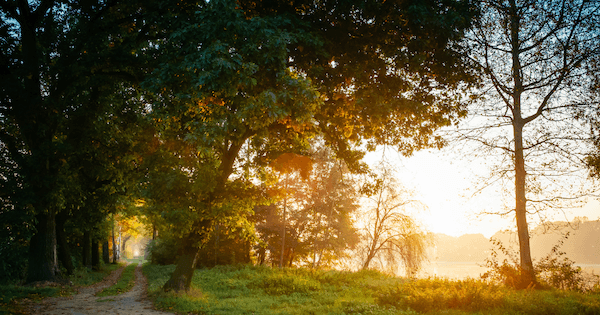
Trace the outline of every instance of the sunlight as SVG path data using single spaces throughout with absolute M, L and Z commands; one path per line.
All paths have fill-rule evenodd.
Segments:
M 502 208 L 502 200 L 500 195 L 490 191 L 471 198 L 473 184 L 472 179 L 476 174 L 483 174 L 486 170 L 484 166 L 452 158 L 450 154 L 439 151 L 426 151 L 418 152 L 410 158 L 406 158 L 388 149 L 387 156 L 388 161 L 397 169 L 399 181 L 409 189 L 414 190 L 417 198 L 427 206 L 426 210 L 416 213 L 415 216 L 428 231 L 435 233 L 441 233 L 452 236 L 459 236 L 463 234 L 475 234 L 480 233 L 487 237 L 502 229 L 513 228 L 512 218 L 501 218 L 497 216 L 477 216 L 483 211 L 489 212 L 498 211 Z M 376 164 L 381 159 L 382 153 L 377 151 L 367 156 L 367 160 L 372 165 Z

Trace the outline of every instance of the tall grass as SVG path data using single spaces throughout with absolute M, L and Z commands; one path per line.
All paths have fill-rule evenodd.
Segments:
M 546 290 L 518 290 L 484 281 L 471 279 L 456 281 L 441 279 L 419 279 L 415 280 L 391 277 L 375 271 L 347 272 L 335 271 L 317 271 L 305 269 L 277 269 L 253 266 L 226 266 L 209 269 L 197 270 L 192 281 L 192 289 L 186 293 L 162 292 L 161 287 L 168 279 L 175 266 L 159 266 L 146 264 L 143 269 L 149 280 L 149 292 L 157 308 L 179 313 L 218 314 L 541 314 L 600 314 L 600 294 L 550 289 Z

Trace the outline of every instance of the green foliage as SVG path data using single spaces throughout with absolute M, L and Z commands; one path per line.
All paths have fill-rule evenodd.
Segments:
M 99 297 L 111 296 L 121 294 L 129 291 L 133 288 L 135 279 L 135 270 L 138 264 L 128 264 L 123 271 L 118 281 L 113 285 L 109 287 L 104 289 L 100 292 L 95 295 Z
M 150 260 L 153 264 L 164 265 L 174 264 L 177 258 L 178 247 L 179 247 L 176 240 L 171 238 L 160 238 L 155 240 L 151 240 L 147 245 L 146 250 L 150 256 Z

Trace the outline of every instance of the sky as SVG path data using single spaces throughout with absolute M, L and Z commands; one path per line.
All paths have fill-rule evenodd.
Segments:
M 481 234 L 489 238 L 498 231 L 507 229 L 516 230 L 514 215 L 504 218 L 497 215 L 481 215 L 482 211 L 491 212 L 503 210 L 502 192 L 489 188 L 473 197 L 474 182 L 477 175 L 485 175 L 489 172 L 484 160 L 477 160 L 469 161 L 460 156 L 466 152 L 452 152 L 448 150 L 429 150 L 417 152 L 410 158 L 403 157 L 388 148 L 368 154 L 366 160 L 369 164 L 373 165 L 380 161 L 385 152 L 385 158 L 397 169 L 399 181 L 406 187 L 413 190 L 418 198 L 426 205 L 427 209 L 416 214 L 422 225 L 430 232 L 446 234 L 452 236 L 459 236 L 465 234 Z M 583 208 L 569 210 L 562 212 L 551 213 L 551 219 L 557 221 L 585 216 L 592 220 L 600 219 L 600 203 L 596 200 L 590 200 Z M 535 218 L 531 218 L 532 227 L 536 223 Z

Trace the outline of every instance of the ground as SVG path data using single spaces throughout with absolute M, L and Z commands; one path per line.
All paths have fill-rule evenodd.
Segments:
M 135 285 L 131 291 L 123 294 L 114 296 L 96 297 L 94 294 L 111 285 L 117 282 L 121 273 L 123 268 L 116 270 L 101 282 L 97 284 L 79 289 L 78 293 L 69 297 L 57 297 L 47 298 L 39 302 L 27 306 L 28 313 L 33 314 L 46 314 L 50 315 L 67 314 L 79 315 L 84 314 L 114 314 L 123 315 L 146 314 L 150 315 L 171 314 L 166 312 L 159 311 L 152 309 L 152 303 L 146 297 L 147 281 L 141 270 L 141 264 L 135 269 Z

